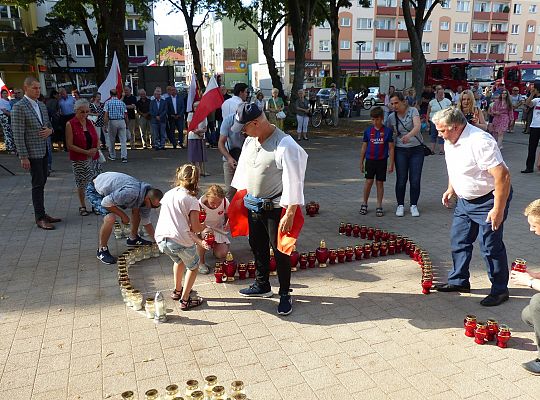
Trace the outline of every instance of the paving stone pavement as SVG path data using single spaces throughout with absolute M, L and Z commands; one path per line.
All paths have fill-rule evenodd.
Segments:
M 0 154 L 0 162 L 18 173 L 14 178 L 0 170 L 0 399 L 118 399 L 120 392 L 133 389 L 141 400 L 149 388 L 163 389 L 172 382 L 184 387 L 185 380 L 215 374 L 226 386 L 234 377 L 245 381 L 250 399 L 485 399 L 538 399 L 540 379 L 529 375 L 518 365 L 535 357 L 532 331 L 520 321 L 521 312 L 532 292 L 522 288 L 511 288 L 511 301 L 492 309 L 480 307 L 479 300 L 488 293 L 489 284 L 477 246 L 472 264 L 472 294 L 420 294 L 420 269 L 404 255 L 367 260 L 293 273 L 294 313 L 287 317 L 276 316 L 277 299 L 245 299 L 236 293 L 247 281 L 215 285 L 212 275 L 198 277 L 195 290 L 208 301 L 202 308 L 182 313 L 168 295 L 172 285 L 171 261 L 165 256 L 141 262 L 129 271 L 134 284 L 146 293 L 164 290 L 170 320 L 157 326 L 141 313 L 125 308 L 118 290 L 115 267 L 101 264 L 95 257 L 99 216 L 80 217 L 71 169 L 63 152 L 55 155 L 54 173 L 47 182 L 46 203 L 49 214 L 64 218 L 55 231 L 39 231 L 33 223 L 29 176 L 22 174 L 14 157 Z M 407 235 L 429 250 L 434 262 L 436 277 L 444 281 L 451 262 L 449 247 L 450 210 L 443 208 L 439 199 L 447 184 L 444 158 L 438 155 L 426 158 L 420 203 L 421 218 L 394 217 L 393 173 L 386 184 L 385 217 L 376 218 L 372 202 L 367 216 L 359 216 L 358 209 L 363 180 L 358 169 L 360 138 L 322 135 L 301 143 L 310 155 L 305 190 L 306 199 L 320 202 L 320 215 L 307 219 L 298 246 L 300 251 L 314 250 L 322 238 L 331 247 L 357 244 L 361 240 L 337 235 L 339 221 L 372 225 Z M 512 173 L 514 196 L 504 230 L 509 258 L 525 257 L 532 269 L 539 266 L 538 239 L 530 232 L 521 211 L 529 201 L 540 197 L 539 173 L 523 175 L 518 172 L 524 165 L 527 137 L 519 133 L 507 136 L 503 153 Z M 166 190 L 176 166 L 186 161 L 186 150 L 170 150 L 161 153 L 148 150 L 129 151 L 130 163 L 107 162 L 104 169 L 128 172 Z M 491 344 L 479 346 L 463 335 L 463 317 L 472 312 L 482 319 L 493 318 L 511 325 L 513 337 L 507 350 Z M 202 179 L 202 186 L 222 182 L 221 164 L 216 150 L 209 150 L 211 176 Z M 232 250 L 237 260 L 251 259 L 246 238 L 233 239 Z M 113 255 L 127 248 L 122 240 L 110 239 Z

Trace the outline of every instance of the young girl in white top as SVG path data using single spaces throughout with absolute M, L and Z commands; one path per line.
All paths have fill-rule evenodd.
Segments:
M 196 235 L 205 229 L 205 225 L 199 222 L 200 207 L 197 199 L 199 176 L 199 168 L 189 163 L 177 168 L 175 178 L 174 188 L 165 193 L 161 201 L 161 209 L 155 232 L 155 238 L 161 251 L 172 259 L 175 288 L 170 297 L 175 300 L 180 300 L 180 308 L 184 311 L 202 304 L 203 298 L 189 296 L 198 272 L 199 258 L 197 254 L 197 246 L 208 249 L 208 245 Z M 182 288 L 182 278 L 187 267 L 184 286 Z
M 211 185 L 203 196 L 199 200 L 200 206 L 206 213 L 206 217 L 205 224 L 207 227 L 201 235 L 204 239 L 206 232 L 212 232 L 215 238 L 215 242 L 213 246 L 213 253 L 216 259 L 224 259 L 229 249 L 230 241 L 228 237 L 229 229 L 227 211 L 230 202 L 226 198 L 225 193 L 222 187 L 218 185 Z M 209 274 L 209 268 L 205 263 L 205 255 L 206 249 L 202 247 L 198 246 L 199 264 L 199 272 L 205 274 Z

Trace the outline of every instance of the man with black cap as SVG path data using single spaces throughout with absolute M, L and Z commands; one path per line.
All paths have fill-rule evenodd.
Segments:
M 268 122 L 265 115 L 256 104 L 243 104 L 239 105 L 236 113 L 235 122 L 231 130 L 235 132 L 243 132 L 247 137 L 244 143 L 231 186 L 239 190 L 246 189 L 247 193 L 244 198 L 244 204 L 248 210 L 249 241 L 256 263 L 256 280 L 250 287 L 240 290 L 241 295 L 251 297 L 269 297 L 273 295 L 269 279 L 270 246 L 274 250 L 280 287 L 280 301 L 277 314 L 286 315 L 292 313 L 292 300 L 290 294 L 290 281 L 291 273 L 289 256 L 279 251 L 277 246 L 278 230 L 284 233 L 291 232 L 296 211 L 304 202 L 303 192 L 305 172 L 308 154 L 288 135 Z

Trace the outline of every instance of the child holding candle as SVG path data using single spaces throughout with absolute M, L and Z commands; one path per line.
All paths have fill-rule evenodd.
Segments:
M 366 128 L 363 135 L 363 142 L 361 150 L 360 165 L 361 172 L 365 174 L 365 182 L 363 196 L 363 202 L 360 208 L 360 214 L 364 215 L 367 214 L 367 205 L 372 186 L 375 178 L 377 190 L 377 199 L 376 216 L 381 217 L 385 214 L 382 207 L 382 202 L 384 194 L 384 183 L 386 180 L 386 172 L 388 166 L 388 172 L 392 173 L 394 169 L 394 151 L 393 134 L 392 129 L 383 125 L 384 117 L 384 113 L 383 109 L 379 107 L 374 107 L 370 113 L 372 125 Z
M 155 237 L 161 252 L 169 256 L 173 262 L 173 271 L 175 287 L 171 295 L 172 299 L 180 301 L 180 308 L 184 311 L 202 305 L 203 299 L 199 297 L 190 297 L 190 293 L 197 275 L 199 263 L 199 258 L 197 252 L 197 246 L 207 249 L 211 248 L 196 235 L 205 229 L 205 225 L 199 222 L 200 207 L 197 197 L 200 170 L 192 164 L 185 164 L 176 169 L 174 187 L 166 193 L 161 201 L 161 210 L 156 228 Z M 181 282 L 186 271 L 184 286 Z
M 528 306 L 525 307 L 522 312 L 522 318 L 524 322 L 533 327 L 535 332 L 538 351 L 536 359 L 522 364 L 523 368 L 532 374 L 536 375 L 540 375 L 540 294 L 538 293 L 533 295 Z M 517 285 L 529 287 L 540 292 L 540 272 L 520 272 L 513 270 L 510 276 L 510 280 Z M 524 214 L 527 218 L 531 231 L 540 236 L 540 198 L 527 205 Z
M 203 231 L 201 235 L 204 240 L 206 233 L 211 232 L 214 234 L 215 240 L 212 248 L 214 256 L 218 259 L 224 259 L 229 249 L 230 241 L 227 234 L 229 230 L 228 221 L 227 210 L 229 206 L 229 202 L 226 198 L 225 193 L 222 187 L 218 185 L 211 185 L 203 196 L 199 200 L 199 204 L 206 213 L 206 217 L 205 224 L 208 228 Z M 199 258 L 199 272 L 202 274 L 209 274 L 209 268 L 205 263 L 205 257 L 206 249 L 200 246 L 197 247 Z

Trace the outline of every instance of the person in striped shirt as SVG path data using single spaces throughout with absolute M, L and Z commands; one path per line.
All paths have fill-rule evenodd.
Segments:
M 360 214 L 364 215 L 367 214 L 367 205 L 373 183 L 376 178 L 377 198 L 376 216 L 381 217 L 385 214 L 382 207 L 382 202 L 384 194 L 384 183 L 386 180 L 386 172 L 392 173 L 394 169 L 394 146 L 392 129 L 383 125 L 384 117 L 384 110 L 380 107 L 374 107 L 370 113 L 372 124 L 365 129 L 363 136 L 363 142 L 361 150 L 360 165 L 361 172 L 365 174 L 365 182 L 363 196 L 363 202 L 360 209 Z

